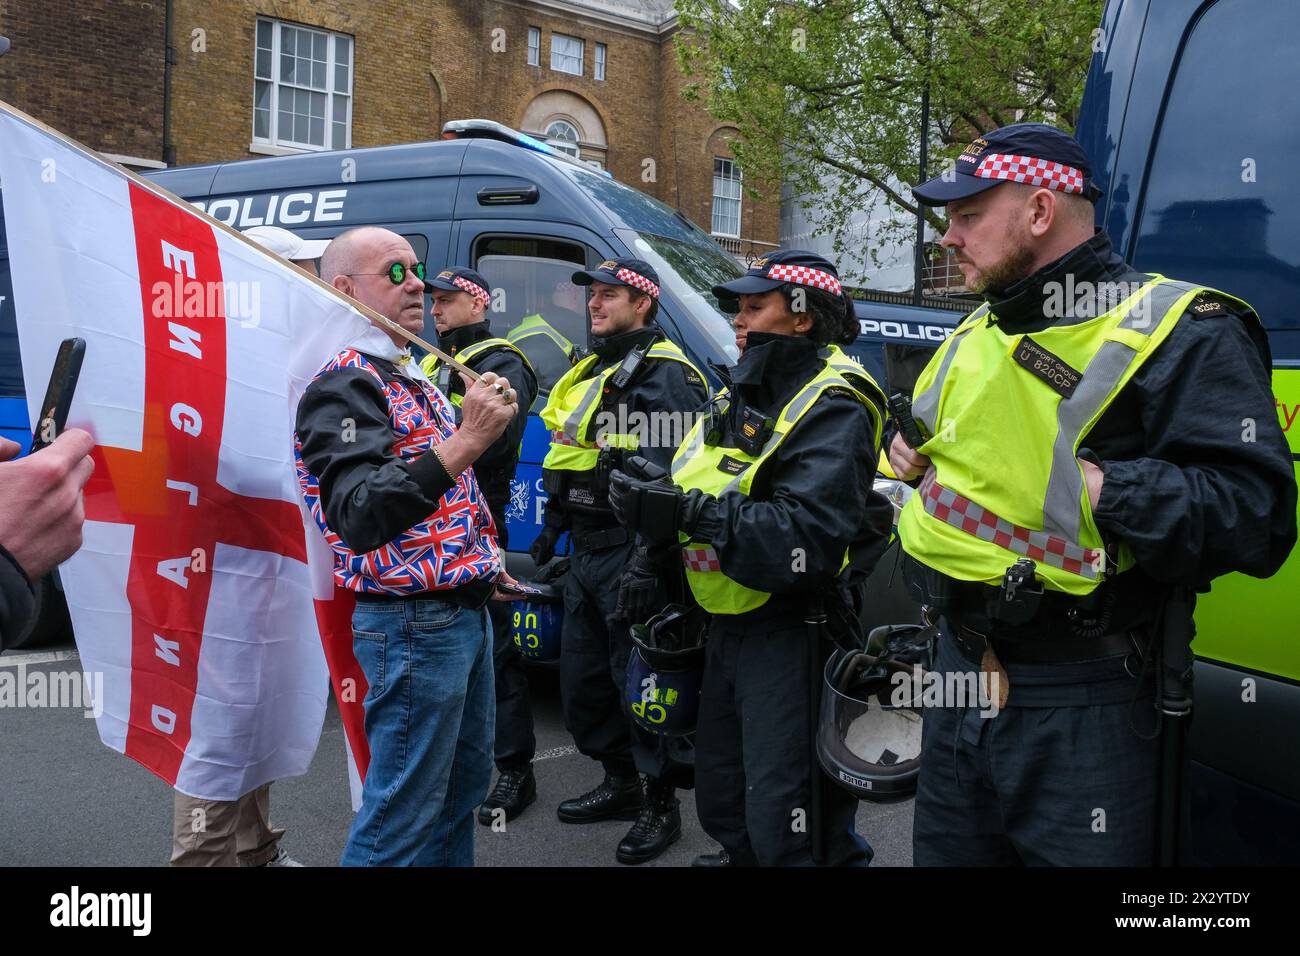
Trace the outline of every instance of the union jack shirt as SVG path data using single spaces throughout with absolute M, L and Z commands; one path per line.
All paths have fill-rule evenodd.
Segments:
M 338 586 L 362 593 L 412 594 L 457 588 L 477 580 L 492 581 L 502 569 L 497 529 L 471 469 L 466 469 L 440 498 L 437 509 L 384 545 L 363 554 L 353 553 L 327 522 L 318 479 L 304 463 L 302 437 L 295 433 L 295 462 L 301 495 L 334 554 L 334 577 Z M 403 461 L 414 461 L 456 432 L 452 408 L 436 389 L 423 380 L 402 378 L 390 381 L 365 355 L 353 348 L 340 352 L 318 372 L 314 382 L 336 370 L 356 368 L 375 378 L 385 398 L 394 454 Z

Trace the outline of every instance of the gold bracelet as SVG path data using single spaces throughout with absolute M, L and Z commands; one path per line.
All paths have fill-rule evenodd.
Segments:
M 437 447 L 435 445 L 430 449 L 439 462 L 448 478 L 451 483 L 455 484 L 457 479 L 451 472 Z

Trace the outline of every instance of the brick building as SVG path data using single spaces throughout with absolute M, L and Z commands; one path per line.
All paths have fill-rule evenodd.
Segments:
M 311 150 L 369 146 L 437 138 L 445 121 L 484 117 L 533 134 L 679 209 L 737 255 L 758 255 L 778 242 L 780 207 L 777 195 L 760 202 L 743 190 L 728 142 L 736 130 L 714 120 L 700 105 L 683 101 L 676 46 L 683 38 L 669 0 L 174 0 L 7 0 L 0 10 L 0 31 L 14 40 L 14 50 L 0 61 L 0 97 L 88 144 L 139 166 L 198 163 Z M 174 66 L 165 78 L 164 47 L 169 7 Z

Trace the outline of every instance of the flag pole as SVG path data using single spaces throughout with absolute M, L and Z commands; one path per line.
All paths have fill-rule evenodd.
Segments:
M 347 295 L 319 277 L 288 260 L 269 252 L 234 228 L 218 220 L 150 180 L 115 162 L 0 99 L 0 111 L 54 138 L 98 164 L 111 168 L 125 176 L 129 181 L 171 204 L 205 220 L 212 226 L 263 254 L 292 269 L 321 288 L 333 294 L 376 325 L 402 336 L 412 343 L 420 346 L 443 362 L 475 381 L 479 379 L 478 373 L 420 337 L 360 302 Z

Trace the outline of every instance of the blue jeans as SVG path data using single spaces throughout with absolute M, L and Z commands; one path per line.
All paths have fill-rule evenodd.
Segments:
M 473 866 L 474 810 L 486 797 L 492 771 L 495 707 L 491 628 L 486 610 L 470 610 L 440 600 L 417 598 L 382 603 L 359 601 L 353 616 L 353 647 L 369 686 L 363 702 L 370 761 L 364 781 L 361 807 L 356 815 L 340 863 L 345 866 L 386 865 Z

